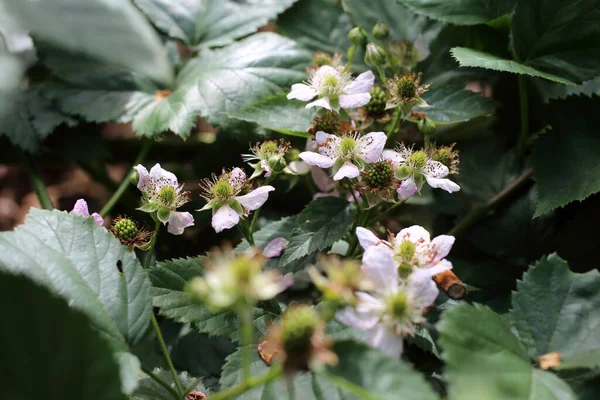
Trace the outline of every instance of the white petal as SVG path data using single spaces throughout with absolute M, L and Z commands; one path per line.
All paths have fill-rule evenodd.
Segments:
M 138 179 L 137 187 L 140 191 L 145 192 L 144 187 L 148 184 L 149 180 L 149 174 L 147 170 L 143 165 L 139 164 L 134 167 L 134 168 L 137 172 L 139 176 L 139 181 Z
M 311 170 L 311 166 L 305 162 L 301 161 L 291 161 L 287 166 L 290 171 L 294 174 L 299 175 L 304 175 L 310 172 Z
M 420 271 L 424 271 L 427 273 L 432 277 L 447 270 L 451 270 L 453 267 L 451 262 L 447 260 L 444 259 L 435 264 L 432 264 L 432 266 L 424 267 L 418 270 Z
M 150 179 L 156 182 L 158 188 L 166 186 L 178 187 L 178 182 L 177 177 L 172 173 L 164 169 L 157 163 L 152 168 L 149 173 Z
M 396 151 L 387 149 L 388 150 L 383 150 L 382 155 L 382 159 L 392 161 L 392 163 L 399 164 L 405 161 L 405 159 L 397 152 Z
M 434 281 L 432 280 L 431 275 L 426 269 L 419 269 L 410 275 L 407 289 L 409 293 L 409 295 L 413 300 L 412 304 L 416 307 L 421 308 L 427 307 L 433 304 L 439 293 L 439 291 Z
M 382 324 L 378 324 L 372 329 L 367 332 L 366 341 L 369 345 L 380 350 L 385 354 L 391 357 L 396 358 L 400 357 L 403 351 L 403 338 L 395 334 L 395 332 L 390 328 Z
M 335 174 L 332 178 L 337 181 L 347 177 L 348 178 L 354 178 L 359 176 L 360 175 L 360 171 L 357 166 L 356 166 L 349 161 L 346 161 L 342 166 Z
M 368 229 L 361 227 L 356 227 L 356 234 L 360 244 L 363 249 L 366 250 L 372 246 L 375 246 L 382 243 L 381 239 L 380 239 Z
M 335 159 L 313 152 L 303 152 L 298 155 L 302 160 L 311 165 L 317 166 L 323 168 L 329 168 L 333 166 L 335 162 Z
M 94 213 L 90 216 L 92 216 L 98 226 L 103 226 L 104 224 L 104 220 L 98 213 Z
M 318 188 L 322 192 L 327 192 L 331 191 L 334 187 L 330 180 L 329 176 L 322 169 L 318 167 L 313 166 L 311 170 L 311 174 L 313 181 Z
M 179 212 L 171 211 L 168 222 L 168 232 L 174 235 L 181 235 L 187 227 L 194 225 L 194 219 L 192 215 L 188 212 Z
M 337 136 L 332 134 L 327 133 L 323 131 L 318 131 L 315 136 L 316 142 L 317 145 L 322 144 L 329 140 L 339 141 Z
M 391 249 L 385 246 L 370 246 L 365 252 L 362 258 L 362 269 L 368 279 L 376 284 L 378 290 L 382 290 L 388 293 L 393 292 L 396 290 L 398 283 L 398 273 L 396 264 L 393 258 L 393 254 Z
M 289 241 L 283 237 L 277 237 L 269 242 L 265 247 L 262 252 L 264 257 L 268 258 L 272 258 L 280 256 L 287 246 Z
M 357 145 L 359 156 L 362 160 L 371 163 L 378 161 L 381 156 L 384 147 L 387 139 L 385 132 L 371 132 L 357 140 Z
M 89 217 L 90 216 L 87 203 L 84 199 L 78 199 L 76 202 L 72 211 L 85 217 Z
M 211 224 L 214 229 L 218 233 L 225 229 L 229 229 L 233 227 L 239 223 L 240 218 L 236 211 L 235 211 L 230 207 L 226 204 L 224 204 L 216 211 L 212 218 Z
M 366 330 L 370 329 L 377 324 L 378 320 L 378 316 L 371 315 L 364 313 L 359 313 L 351 307 L 346 307 L 346 308 L 336 313 L 336 319 L 340 322 L 346 325 L 362 330 Z
M 449 172 L 448 168 L 440 162 L 432 160 L 428 160 L 425 165 L 423 169 L 423 174 L 430 177 L 435 178 L 443 178 L 447 176 Z
M 328 97 L 326 96 L 325 96 L 313 102 L 309 103 L 304 108 L 309 109 L 313 107 L 322 107 L 327 109 L 331 111 L 333 111 Z
M 414 225 L 407 228 L 401 230 L 397 235 L 397 236 L 416 244 L 426 243 L 427 245 L 430 241 L 430 235 L 428 231 L 422 227 L 418 225 Z
M 266 185 L 268 186 L 263 186 L 256 189 L 243 196 L 237 196 L 236 199 L 243 207 L 250 211 L 255 210 L 262 206 L 267 200 L 269 195 L 268 193 L 275 190 L 274 186 Z
M 305 84 L 299 83 L 301 84 L 293 84 L 291 87 L 291 92 L 287 94 L 287 99 L 297 99 L 303 101 L 307 101 L 313 99 L 317 95 L 317 91 L 311 87 Z
M 412 176 L 401 182 L 401 186 L 397 189 L 397 193 L 400 200 L 405 200 L 413 196 L 418 190 L 417 186 L 413 177 Z
M 446 257 L 449 253 L 455 241 L 455 237 L 448 235 L 441 235 L 434 238 L 431 242 L 431 251 L 433 254 L 433 261 L 434 263 L 439 261 Z
M 339 95 L 339 103 L 340 107 L 346 109 L 357 108 L 368 104 L 372 96 L 368 93 L 349 94 Z
M 373 86 L 375 78 L 373 72 L 369 70 L 357 76 L 357 77 L 353 82 L 348 85 L 345 91 L 345 94 L 350 94 L 369 93 Z M 341 102 L 341 95 L 340 100 Z
M 427 175 L 424 175 L 427 182 L 431 187 L 435 188 L 439 188 L 451 193 L 455 192 L 460 190 L 460 186 L 454 182 L 448 179 L 440 179 L 431 177 Z

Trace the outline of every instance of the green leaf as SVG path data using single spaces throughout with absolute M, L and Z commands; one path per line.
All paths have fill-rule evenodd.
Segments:
M 57 0 L 49 2 L 41 2 L 33 0 L 5 1 L 7 10 L 24 28 L 31 31 L 33 35 L 67 50 L 86 54 L 113 64 L 119 65 L 148 76 L 155 80 L 168 85 L 173 81 L 173 72 L 162 44 L 158 36 L 143 16 L 129 1 L 93 0 L 82 2 L 78 0 Z
M 522 281 L 517 282 L 517 292 L 513 293 L 511 314 L 520 338 L 528 347 L 530 356 L 534 358 L 552 352 L 561 353 L 561 365 L 557 368 L 591 367 L 600 366 L 600 274 L 596 269 L 581 275 L 571 272 L 566 262 L 555 254 L 542 259 L 524 275 Z
M 138 386 L 138 378 L 141 368 L 140 360 L 133 354 L 126 352 L 114 353 L 119 365 L 120 369 L 121 389 L 124 394 L 131 394 Z
M 141 338 L 149 323 L 151 310 L 150 282 L 135 256 L 103 227 L 99 227 L 92 218 L 85 218 L 78 214 L 58 211 L 46 211 L 32 208 L 23 225 L 18 226 L 14 231 L 0 234 L 0 270 L 22 274 L 51 289 L 67 300 L 70 306 L 83 312 L 90 317 L 93 325 L 116 350 L 127 350 L 127 344 L 133 344 Z
M 532 162 L 535 169 L 536 188 L 538 197 L 535 216 L 539 216 L 564 205 L 577 200 L 582 201 L 591 195 L 600 191 L 600 165 L 597 161 L 597 156 L 600 151 L 600 138 L 597 133 L 597 128 L 600 121 L 600 116 L 596 111 L 600 105 L 600 97 L 595 95 L 590 98 L 582 97 L 572 97 L 562 101 L 551 102 L 546 113 L 553 130 L 537 139 L 534 145 Z
M 285 93 L 267 98 L 239 111 L 227 114 L 231 117 L 255 123 L 265 128 L 288 135 L 304 137 L 310 137 L 307 131 L 310 127 L 317 112 L 314 108 L 309 110 L 305 109 L 305 103 L 295 100 L 288 100 Z
M 200 45 L 214 47 L 227 45 L 237 39 L 253 33 L 298 0 L 200 0 L 196 1 L 170 0 L 133 0 L 136 4 L 152 21 L 159 28 L 167 33 L 171 37 L 182 40 L 188 46 Z
M 306 79 L 305 67 L 311 63 L 311 54 L 303 50 L 294 42 L 273 33 L 264 32 L 254 35 L 222 49 L 214 50 L 203 50 L 199 57 L 189 61 L 178 76 L 178 85 L 197 84 L 199 93 L 206 106 L 204 116 L 208 116 L 211 123 L 221 123 L 224 117 L 221 113 L 237 111 L 253 104 L 265 97 L 289 91 L 292 84 Z
M 286 265 L 293 261 L 317 251 L 321 251 L 343 237 L 348 232 L 352 225 L 357 212 L 357 210 L 354 204 L 343 199 L 335 197 L 322 197 L 310 202 L 296 218 L 296 223 L 298 227 L 294 232 L 285 251 L 282 256 L 281 265 Z
M 484 97 L 479 94 L 461 88 L 446 86 L 426 92 L 422 97 L 431 107 L 427 108 L 421 108 L 417 107 L 416 110 L 423 112 L 434 122 L 441 125 L 464 122 L 474 118 L 489 115 L 493 113 L 498 108 L 499 104 Z
M 9 114 L 13 106 L 14 97 L 17 93 L 23 72 L 23 67 L 16 57 L 6 54 L 0 53 L 0 118 L 4 119 L 5 115 Z
M 193 301 L 189 295 L 184 291 L 186 283 L 194 277 L 203 275 L 204 270 L 201 264 L 201 258 L 185 258 L 159 262 L 157 266 L 150 270 L 150 276 L 153 286 L 152 290 L 154 306 L 160 308 L 160 314 L 179 322 L 190 322 L 201 332 L 209 335 L 224 336 L 236 341 L 239 341 L 239 324 L 236 314 L 230 311 L 225 311 L 214 313 L 210 312 L 203 304 Z M 255 307 L 253 322 L 256 336 L 261 337 L 266 335 L 269 321 L 279 316 Z
M 484 399 L 489 400 L 575 400 L 576 396 L 568 385 L 558 377 L 549 372 L 539 370 L 532 367 L 525 349 L 501 317 L 487 307 L 478 304 L 472 305 L 462 303 L 445 311 L 438 326 L 440 334 L 440 343 L 443 350 L 442 356 L 446 363 L 445 378 L 449 385 L 449 399 L 474 400 Z
M 398 1 L 412 11 L 440 21 L 460 25 L 468 25 L 483 24 L 507 14 L 510 14 L 515 5 L 516 0 L 457 0 L 453 1 L 439 0 L 400 0 Z
M 452 56 L 459 62 L 460 67 L 477 67 L 518 74 L 523 74 L 535 77 L 539 77 L 568 85 L 576 85 L 576 83 L 563 77 L 541 71 L 527 65 L 511 60 L 504 59 L 491 54 L 463 47 L 455 47 L 451 49 Z
M 284 218 L 269 223 L 254 233 L 253 238 L 256 246 L 262 250 L 269 242 L 278 237 L 288 238 L 296 227 L 296 220 L 292 217 L 284 217 Z M 249 249 L 249 244 L 245 239 L 236 247 L 236 251 L 241 253 Z
M 40 286 L 23 276 L 8 274 L 0 271 L 0 300 L 4 305 L 14 304 L 18 300 L 18 306 L 6 307 L 3 311 L 3 324 L 0 330 L 0 339 L 3 343 L 0 391 L 4 399 L 36 399 L 41 395 L 48 400 L 80 399 L 101 400 L 117 400 L 126 398 L 120 391 L 119 368 L 107 344 L 91 326 L 88 316 L 70 307 L 64 299 L 58 297 L 45 287 Z
M 146 375 L 140 380 L 139 387 L 134 394 L 133 398 L 136 400 L 173 400 L 173 395 L 153 379 Z M 202 383 L 197 381 L 197 379 L 191 376 L 186 372 L 181 372 L 178 376 L 180 382 L 185 389 L 189 388 L 192 384 L 191 391 L 196 391 L 208 395 L 209 393 Z M 163 381 L 170 385 L 174 385 L 173 377 L 170 371 L 162 370 L 164 369 L 155 368 L 152 372 L 156 375 Z
M 579 84 L 600 74 L 600 0 L 580 0 L 575 2 L 548 0 L 529 0 L 518 2 L 511 20 L 512 34 L 512 45 L 517 60 L 533 68 L 553 74 Z

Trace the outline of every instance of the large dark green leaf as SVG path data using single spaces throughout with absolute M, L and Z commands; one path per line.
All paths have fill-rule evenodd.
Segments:
M 589 367 L 600 366 L 600 273 L 596 270 L 583 274 L 577 274 L 570 271 L 567 263 L 555 254 L 541 260 L 523 276 L 523 280 L 517 283 L 517 292 L 513 294 L 511 315 L 512 315 L 521 340 L 528 346 L 530 355 L 534 358 L 552 352 L 560 352 L 562 361 L 559 368 Z
M 502 16 L 510 13 L 514 7 L 516 0 L 456 0 L 452 1 L 440 0 L 398 0 L 412 11 L 429 17 L 438 20 L 459 25 L 467 25 L 482 24 L 490 21 Z
M 440 340 L 443 351 L 442 356 L 446 362 L 445 377 L 449 385 L 449 399 L 474 400 L 503 400 L 507 399 L 520 400 L 575 400 L 576 396 L 565 382 L 552 373 L 533 368 L 524 347 L 514 335 L 504 320 L 490 309 L 479 304 L 471 305 L 463 303 L 445 311 L 439 324 Z
M 346 234 L 352 225 L 357 212 L 356 208 L 354 204 L 343 199 L 335 197 L 324 197 L 314 200 L 308 204 L 296 218 L 296 223 L 298 227 L 294 232 L 291 237 L 288 245 L 282 256 L 281 265 L 285 265 L 293 261 L 310 254 L 324 249 L 340 239 Z
M 13 304 L 3 310 L 3 323 L 0 332 L 1 349 L 0 380 L 0 391 L 4 400 L 36 399 L 41 396 L 48 400 L 80 399 L 99 400 L 118 400 L 127 398 L 120 391 L 119 368 L 107 344 L 91 326 L 89 317 L 70 307 L 66 300 L 55 296 L 48 288 L 40 286 L 25 277 L 0 272 L 0 301 L 6 305 Z
M 122 66 L 146 75 L 162 83 L 169 84 L 173 81 L 173 71 L 161 42 L 154 30 L 141 14 L 129 1 L 93 0 L 82 1 L 74 0 L 37 1 L 33 0 L 7 0 L 6 5 L 8 13 L 20 23 L 24 29 L 31 30 L 33 35 L 67 50 L 80 52 L 99 59 Z
M 0 51 L 0 118 L 3 118 L 9 112 L 12 107 L 14 97 L 16 94 L 20 83 L 23 70 L 21 63 L 14 57 L 7 54 L 2 54 Z
M 600 97 L 595 95 L 591 99 L 584 97 L 572 97 L 562 101 L 557 101 L 550 104 L 547 114 L 553 129 L 535 142 L 533 153 L 533 160 L 538 198 L 535 215 L 538 216 L 576 200 L 582 201 L 592 194 L 600 192 L 600 165 L 598 161 L 598 155 L 600 151 L 600 137 L 597 133 L 597 128 L 600 121 L 600 114 L 596 112 L 600 104 Z
M 194 301 L 184 290 L 187 282 L 194 277 L 203 275 L 204 270 L 201 264 L 201 258 L 186 258 L 161 262 L 149 272 L 153 286 L 154 306 L 160 308 L 160 314 L 180 322 L 190 322 L 201 332 L 211 335 L 228 337 L 232 340 L 239 340 L 239 322 L 235 313 L 228 311 L 212 313 L 202 304 Z M 269 320 L 279 316 L 255 307 L 253 322 L 256 336 L 265 336 Z
M 142 337 L 149 323 L 151 310 L 150 282 L 135 256 L 104 228 L 97 225 L 92 218 L 86 218 L 74 213 L 32 209 L 23 224 L 13 231 L 0 234 L 0 269 L 25 275 L 54 291 L 67 300 L 71 306 L 89 315 L 94 327 L 117 349 L 125 349 Z

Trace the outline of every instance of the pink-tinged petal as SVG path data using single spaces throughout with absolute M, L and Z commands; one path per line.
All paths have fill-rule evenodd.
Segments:
M 363 249 L 366 250 L 371 247 L 380 244 L 382 244 L 382 240 L 380 239 L 368 229 L 361 227 L 356 227 L 356 234 L 360 244 Z
M 372 96 L 368 93 L 349 94 L 339 95 L 339 103 L 340 107 L 346 109 L 357 108 L 368 104 Z
M 147 170 L 143 165 L 139 164 L 134 167 L 134 168 L 137 172 L 139 176 L 139 181 L 138 179 L 137 187 L 140 191 L 145 192 L 144 188 L 149 182 L 149 178 L 150 178 L 149 174 Z
M 357 78 L 349 85 L 347 87 L 344 94 L 350 94 L 369 93 L 372 88 L 373 88 L 375 77 L 372 71 L 369 70 L 357 76 Z
M 392 328 L 388 327 L 383 324 L 378 324 L 366 333 L 366 342 L 372 347 L 378 349 L 388 356 L 394 358 L 400 357 L 403 351 L 403 338 L 395 334 Z
M 329 168 L 333 166 L 336 160 L 320 154 L 312 152 L 303 152 L 298 155 L 302 160 L 311 165 L 317 166 L 323 168 Z
M 178 181 L 176 176 L 172 173 L 164 169 L 157 163 L 151 169 L 149 174 L 150 180 L 156 182 L 157 187 L 169 186 L 176 187 L 178 186 Z
M 435 178 L 445 178 L 449 173 L 449 169 L 445 165 L 440 162 L 432 160 L 428 160 L 425 165 L 423 169 L 423 174 L 430 177 Z
M 168 232 L 174 235 L 181 235 L 187 227 L 194 225 L 194 219 L 192 215 L 188 212 L 179 212 L 171 211 L 168 222 Z
M 433 254 L 433 261 L 434 263 L 439 261 L 446 257 L 449 253 L 455 241 L 455 237 L 448 235 L 441 235 L 434 238 L 431 242 L 431 251 Z
M 290 172 L 297 175 L 304 175 L 310 172 L 312 167 L 308 164 L 306 162 L 300 161 L 291 161 L 287 166 Z
M 231 172 L 229 180 L 229 183 L 235 186 L 239 187 L 243 185 L 246 181 L 247 177 L 245 173 L 241 168 L 237 167 L 231 171 Z
M 84 199 L 78 199 L 76 202 L 72 211 L 85 217 L 89 217 L 90 216 L 87 203 Z
M 428 231 L 422 227 L 418 225 L 414 225 L 407 228 L 402 229 L 396 236 L 416 244 L 424 244 L 422 243 L 428 244 L 430 241 L 430 235 Z
M 417 186 L 413 177 L 412 176 L 407 179 L 403 181 L 397 190 L 397 193 L 400 200 L 405 200 L 411 197 L 416 194 L 418 190 Z
M 372 132 L 360 138 L 357 142 L 357 146 L 359 150 L 359 157 L 364 161 L 371 163 L 378 161 L 380 158 L 387 139 L 385 132 Z
M 339 142 L 340 139 L 335 135 L 327 133 L 323 131 L 318 131 L 315 136 L 316 141 L 317 145 L 323 144 L 324 143 L 328 141 L 332 141 Z
M 342 166 L 335 174 L 333 177 L 334 181 L 338 181 L 344 178 L 355 178 L 359 176 L 360 175 L 360 171 L 357 166 L 353 164 L 349 161 L 346 161 Z
M 454 182 L 448 179 L 440 179 L 431 177 L 427 175 L 424 175 L 427 182 L 431 187 L 435 188 L 439 188 L 446 191 L 450 193 L 456 192 L 460 190 L 460 186 Z
M 282 237 L 277 237 L 269 242 L 265 247 L 262 252 L 264 257 L 269 258 L 279 257 L 286 248 L 289 242 L 288 240 Z
M 433 304 L 439 293 L 439 291 L 435 283 L 432 279 L 432 274 L 426 270 L 428 269 L 418 269 L 410 275 L 407 289 L 409 295 L 412 299 L 412 303 L 415 307 L 422 308 L 428 307 Z
M 331 191 L 334 187 L 330 180 L 329 176 L 322 169 L 318 167 L 313 166 L 311 170 L 311 174 L 313 181 L 320 191 L 325 192 Z
M 98 226 L 103 226 L 104 224 L 104 220 L 98 213 L 94 213 L 90 216 L 92 216 Z
M 291 92 L 287 94 L 287 99 L 297 99 L 303 101 L 307 101 L 313 99 L 317 95 L 317 91 L 309 86 L 305 84 L 299 83 L 301 84 L 293 84 L 291 87 Z
M 400 164 L 406 160 L 397 152 L 393 150 L 383 150 L 382 155 L 383 160 L 388 160 L 395 164 Z
M 325 96 L 313 102 L 309 103 L 304 108 L 309 109 L 313 107 L 322 107 L 328 109 L 328 110 L 333 111 L 332 107 L 331 106 L 329 98 Z
M 239 223 L 240 218 L 236 211 L 235 211 L 230 207 L 226 204 L 224 204 L 216 211 L 212 218 L 211 224 L 215 231 L 218 233 L 226 229 L 230 229 Z
M 370 246 L 365 252 L 362 258 L 362 269 L 368 279 L 376 284 L 378 290 L 383 290 L 387 293 L 395 292 L 398 284 L 398 275 L 397 266 L 393 258 L 393 254 L 391 249 L 385 246 Z
M 263 186 L 256 189 L 243 196 L 237 196 L 236 199 L 243 207 L 250 211 L 255 210 L 262 206 L 267 200 L 270 192 L 275 190 L 274 186 L 266 185 L 268 186 Z
M 271 174 L 271 170 L 268 164 L 268 161 L 266 160 L 261 160 L 260 163 L 261 168 L 265 171 L 265 177 L 269 177 Z

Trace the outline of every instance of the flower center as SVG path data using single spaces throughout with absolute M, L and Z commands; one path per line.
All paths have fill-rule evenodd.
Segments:
M 217 181 L 214 185 L 212 190 L 214 197 L 225 200 L 229 198 L 233 193 L 233 188 L 231 184 L 229 182 L 221 180 L 222 181 Z
M 332 75 L 329 75 L 325 77 L 323 83 L 326 87 L 331 89 L 336 87 L 338 85 L 339 81 L 339 80 L 336 76 Z
M 414 81 L 411 77 L 407 76 L 402 76 L 399 80 L 397 84 L 398 91 L 397 92 L 398 97 L 405 99 L 412 98 L 416 96 L 416 91 L 417 87 Z
M 427 156 L 424 151 L 420 150 L 415 152 L 411 155 L 410 160 L 414 167 L 418 169 L 422 169 L 425 165 L 427 161 Z
M 270 141 L 266 141 L 261 145 L 261 149 L 260 150 L 262 154 L 266 156 L 270 156 L 278 152 L 278 146 L 276 142 Z
M 399 319 L 403 319 L 406 317 L 408 309 L 408 303 L 407 298 L 405 294 L 400 292 L 391 297 L 388 300 L 388 310 L 395 318 Z
M 356 147 L 356 142 L 353 138 L 349 137 L 344 137 L 341 141 L 339 147 L 339 148 L 341 152 L 344 156 L 348 156 L 353 154 Z
M 171 186 L 166 186 L 162 187 L 159 193 L 158 198 L 162 204 L 169 206 L 170 205 L 174 203 L 176 199 L 176 193 L 175 189 Z

